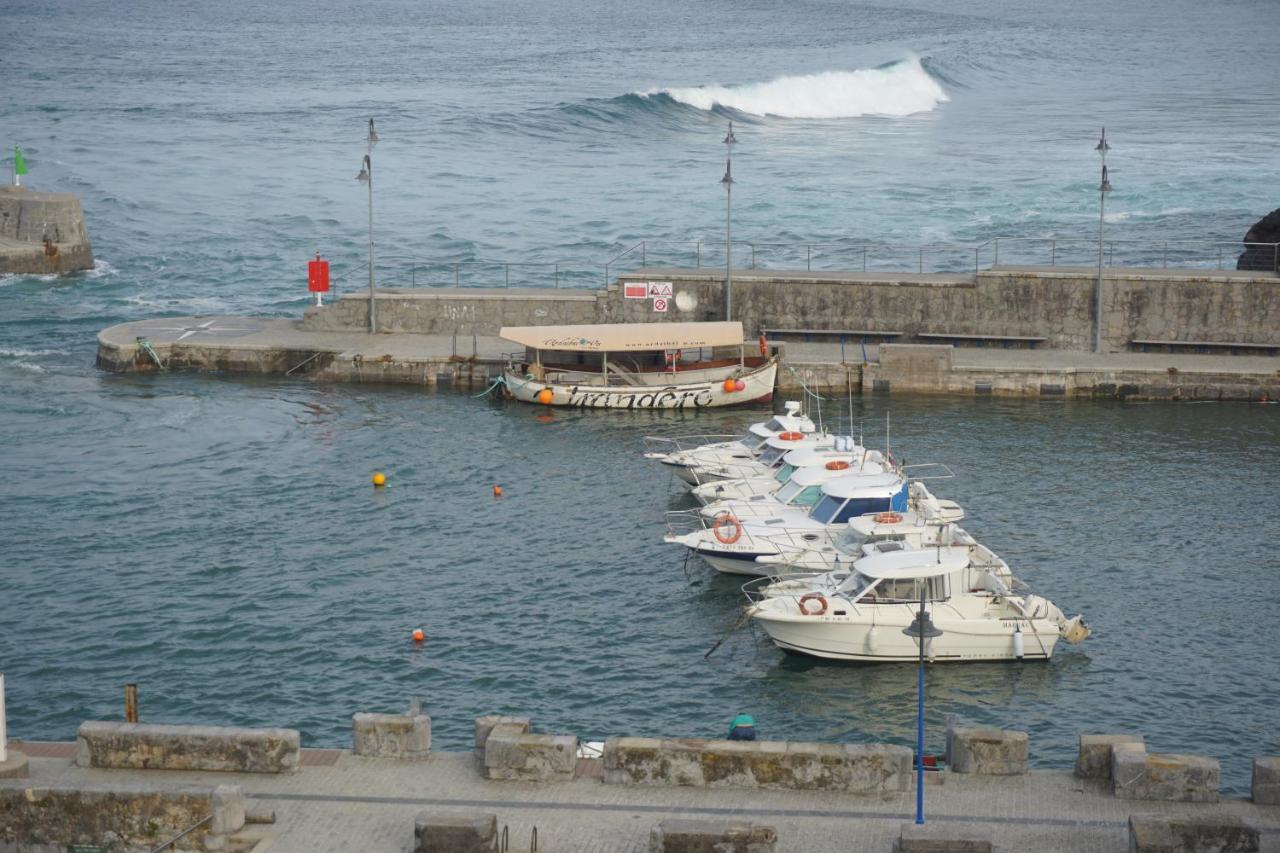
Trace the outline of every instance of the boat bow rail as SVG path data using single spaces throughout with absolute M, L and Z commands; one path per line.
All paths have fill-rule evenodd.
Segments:
M 659 436 L 645 436 L 641 438 L 646 450 L 645 458 L 665 458 L 675 454 L 695 450 L 713 444 L 734 442 L 741 439 L 741 434 L 698 434 L 694 435 L 669 437 Z

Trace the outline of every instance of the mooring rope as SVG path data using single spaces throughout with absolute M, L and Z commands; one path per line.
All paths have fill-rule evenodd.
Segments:
M 505 385 L 505 380 L 504 376 L 500 375 L 491 383 L 491 385 L 479 394 L 473 395 L 473 398 L 479 398 L 487 395 L 500 385 Z

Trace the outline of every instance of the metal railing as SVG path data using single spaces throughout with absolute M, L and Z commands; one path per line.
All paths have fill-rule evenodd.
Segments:
M 731 243 L 735 268 L 847 272 L 887 272 L 917 274 L 968 274 L 1000 266 L 1072 267 L 1097 268 L 1099 243 L 1096 237 L 998 237 L 974 244 L 944 243 L 902 244 L 852 240 L 792 242 L 735 240 Z M 471 259 L 437 260 L 387 256 L 378 260 L 377 288 L 464 287 L 593 288 L 631 270 L 659 267 L 723 270 L 725 241 L 641 240 L 601 262 L 585 260 L 527 261 Z M 1225 241 L 1103 239 L 1103 267 L 1210 269 L 1234 268 L 1242 253 L 1249 254 L 1254 271 L 1280 275 L 1280 243 L 1248 243 Z M 354 293 L 366 285 L 367 263 L 350 266 L 334 274 L 333 296 L 340 290 Z

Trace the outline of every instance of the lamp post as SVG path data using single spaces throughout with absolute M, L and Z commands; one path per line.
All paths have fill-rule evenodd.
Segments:
M 368 191 L 369 251 L 368 271 L 369 275 L 369 330 L 372 335 L 377 331 L 376 317 L 374 261 L 372 178 L 371 154 L 373 146 L 378 142 L 378 137 L 375 131 L 374 121 L 371 117 L 368 124 L 367 152 L 363 160 L 361 171 L 357 176 L 357 180 L 366 183 Z
M 924 762 L 923 748 L 924 740 L 925 646 L 926 640 L 940 636 L 944 633 L 934 625 L 925 609 L 925 589 L 922 584 L 919 611 L 911 624 L 903 629 L 902 633 L 913 638 L 918 645 L 919 653 L 918 684 L 917 746 L 916 750 L 917 764 L 917 802 L 915 824 L 924 824 L 923 809 Z
M 1099 141 L 1095 149 L 1101 155 L 1101 181 L 1099 186 L 1100 206 L 1098 253 L 1098 271 L 1095 298 L 1095 335 L 1094 350 L 1098 353 L 1102 353 L 1103 320 L 1103 235 L 1106 194 L 1111 191 L 1106 164 L 1106 154 L 1110 147 L 1106 141 L 1104 127 Z
M 727 148 L 726 163 L 726 171 L 720 182 L 726 188 L 726 267 L 725 290 L 725 320 L 731 320 L 732 285 L 731 278 L 731 188 L 734 182 L 731 173 L 731 161 L 732 147 L 737 141 L 733 133 L 732 123 L 730 120 L 728 132 L 723 141 Z

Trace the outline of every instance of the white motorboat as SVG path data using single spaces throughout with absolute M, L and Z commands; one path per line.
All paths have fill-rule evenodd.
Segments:
M 851 467 L 861 470 L 863 462 L 876 464 L 883 470 L 886 464 L 883 455 L 877 451 L 868 451 L 860 446 L 850 437 L 836 436 L 831 447 L 802 447 L 786 452 L 777 467 L 763 475 L 711 481 L 694 487 L 690 492 L 701 504 L 706 505 L 716 501 L 746 499 L 755 495 L 773 493 L 789 480 L 793 472 L 800 468 L 821 466 L 833 461 L 851 461 Z
M 925 608 L 941 635 L 925 640 L 925 657 L 932 662 L 1019 660 L 1049 660 L 1059 639 L 1078 644 L 1090 634 L 1082 617 L 1067 618 L 1058 607 L 1041 596 L 1015 593 L 997 568 L 974 562 L 968 546 L 940 546 L 933 548 L 877 551 L 856 561 L 847 577 L 835 584 L 829 576 L 803 591 L 795 588 L 763 597 L 748 606 L 747 612 L 783 650 L 821 658 L 865 662 L 915 661 L 919 654 L 916 639 L 903 633 L 920 608 L 922 595 L 928 601 Z
M 685 480 L 695 487 L 723 481 L 775 476 L 778 469 L 784 466 L 786 455 L 796 450 L 832 451 L 836 453 L 851 454 L 865 451 L 850 437 L 818 432 L 807 434 L 796 432 L 784 432 L 767 439 L 756 458 L 708 464 L 696 464 L 689 466 Z
M 766 440 L 783 433 L 813 434 L 816 430 L 812 420 L 801 413 L 801 403 L 789 400 L 784 405 L 784 413 L 776 415 L 769 420 L 752 424 L 742 437 L 701 435 L 674 437 L 647 436 L 644 440 L 647 450 L 644 457 L 670 467 L 675 474 L 691 485 L 698 481 L 688 469 L 701 466 L 710 466 L 753 461 L 764 449 Z
M 510 356 L 502 377 L 509 393 L 521 401 L 546 405 L 591 408 L 646 409 L 697 409 L 771 400 L 778 361 L 765 353 L 755 354 L 755 343 L 745 343 L 741 322 L 700 323 L 630 323 L 591 325 L 502 327 L 500 337 L 526 347 L 524 352 Z
M 905 512 L 870 513 L 850 519 L 846 530 L 831 541 L 800 547 L 783 546 L 777 554 L 759 557 L 757 561 L 771 568 L 770 573 L 777 576 L 812 575 L 828 572 L 847 572 L 851 564 L 867 554 L 866 548 L 877 543 L 902 543 L 901 547 L 920 549 L 941 544 L 986 549 L 955 523 L 964 518 L 964 510 L 953 502 L 940 500 L 931 495 L 919 494 L 914 502 L 916 509 Z M 993 554 L 987 552 L 992 560 L 1000 560 Z
M 866 460 L 867 452 L 858 454 L 832 453 L 828 462 L 810 467 L 794 468 L 788 480 L 776 490 L 743 498 L 717 500 L 702 507 L 700 513 L 711 520 L 724 512 L 742 520 L 767 517 L 804 518 L 822 498 L 821 485 L 852 474 L 873 475 L 885 473 L 880 464 Z
M 778 516 L 741 520 L 726 512 L 708 520 L 699 510 L 667 512 L 667 543 L 682 545 L 700 556 L 717 570 L 725 573 L 758 576 L 772 574 L 771 567 L 757 562 L 758 557 L 781 554 L 786 549 L 796 550 L 829 542 L 844 529 L 849 519 L 870 512 L 907 511 L 912 500 L 931 496 L 922 483 L 909 483 L 901 474 L 887 472 L 875 474 L 847 475 L 821 485 L 822 497 L 804 517 Z

